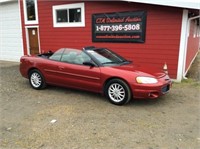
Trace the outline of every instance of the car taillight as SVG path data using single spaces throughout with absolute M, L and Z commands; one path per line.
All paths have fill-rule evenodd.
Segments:
M 20 63 L 22 63 L 26 62 L 26 59 L 23 57 L 20 58 Z
M 24 60 L 24 58 L 20 58 L 20 59 L 21 64 Z

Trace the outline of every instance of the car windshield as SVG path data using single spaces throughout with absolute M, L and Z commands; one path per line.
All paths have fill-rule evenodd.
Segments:
M 114 65 L 118 64 L 116 65 L 122 64 L 129 63 L 128 61 L 116 54 L 107 49 L 101 48 L 103 49 L 88 50 L 86 51 L 90 54 L 96 59 L 103 65 Z

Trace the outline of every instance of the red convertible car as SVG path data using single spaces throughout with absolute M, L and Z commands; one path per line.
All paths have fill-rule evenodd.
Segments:
M 67 87 L 95 92 L 104 94 L 108 99 L 112 103 L 118 105 L 122 105 L 129 102 L 133 98 L 156 98 L 169 92 L 172 82 L 168 75 L 162 70 L 158 71 L 152 68 L 147 67 L 135 66 L 132 62 L 125 59 L 117 54 L 106 48 L 85 47 L 81 50 L 66 48 L 62 48 L 55 52 L 50 52 L 42 54 L 36 55 L 29 55 L 21 57 L 20 62 L 20 71 L 22 76 L 29 79 L 30 85 L 35 89 L 41 89 L 45 88 L 47 84 L 59 86 Z

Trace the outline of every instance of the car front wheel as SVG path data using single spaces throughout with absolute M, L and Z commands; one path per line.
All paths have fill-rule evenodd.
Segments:
M 131 98 L 131 92 L 129 86 L 122 80 L 118 79 L 115 79 L 111 80 L 106 84 L 105 89 L 104 91 L 106 96 L 110 102 L 116 105 L 121 105 L 125 104 L 129 102 Z
M 33 70 L 31 70 L 29 74 L 29 82 L 31 86 L 35 89 L 42 89 L 46 87 L 46 84 L 43 76 L 39 70 L 35 69 Z

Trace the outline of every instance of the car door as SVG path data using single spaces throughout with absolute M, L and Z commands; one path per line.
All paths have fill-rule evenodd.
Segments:
M 69 49 L 65 49 L 62 53 L 61 59 L 56 56 L 53 57 L 51 63 L 48 68 L 44 69 L 46 70 L 47 77 L 48 79 L 47 81 L 51 84 L 53 84 L 68 87 L 87 90 L 96 92 L 100 92 L 101 88 L 101 78 L 100 71 L 99 67 L 95 66 L 94 67 L 83 65 L 83 62 L 91 60 L 91 58 L 83 52 L 79 50 Z
M 42 69 L 44 72 L 45 80 L 48 84 L 59 85 L 61 86 L 63 82 L 63 73 L 61 67 L 62 69 L 62 62 L 61 64 L 60 59 L 61 59 L 63 52 L 66 50 L 63 48 L 59 50 L 54 53 L 49 59 L 42 63 Z
M 99 92 L 101 88 L 100 83 L 101 85 L 100 71 L 99 67 L 93 67 L 82 65 L 75 64 L 71 64 L 65 63 L 67 64 L 61 65 L 63 66 L 59 68 L 62 73 L 61 75 L 62 75 L 63 82 L 63 86 L 69 86 L 75 88 L 81 89 L 88 90 L 96 92 Z
M 61 69 L 58 71 L 62 71 L 63 75 L 63 84 L 71 87 L 76 88 L 93 91 L 98 92 L 99 92 L 101 88 L 100 83 L 101 85 L 101 78 L 100 71 L 99 67 L 95 66 L 87 66 L 83 64 L 86 61 L 92 61 L 91 58 L 82 51 L 79 50 L 69 49 L 64 52 L 61 59 L 61 63 L 62 63 L 59 69 Z

